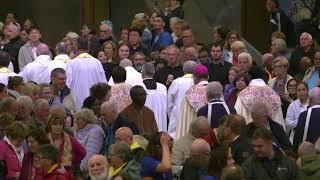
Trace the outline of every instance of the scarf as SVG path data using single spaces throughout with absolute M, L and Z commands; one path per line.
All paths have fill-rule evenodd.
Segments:
M 118 168 L 116 169 L 115 170 L 113 166 L 110 167 L 108 173 L 109 171 L 109 177 L 112 177 L 119 173 L 122 169 L 127 163 L 128 162 L 124 163 Z
M 16 155 L 20 165 L 20 167 L 22 167 L 22 163 L 24 155 L 24 151 L 22 147 L 23 146 L 17 147 L 15 147 L 10 141 L 6 135 L 3 139 L 3 140 L 9 144 L 14 151 Z
M 62 166 L 67 167 L 71 167 L 72 165 L 72 147 L 69 135 L 65 133 L 63 133 L 62 137 L 63 139 L 61 145 L 60 143 L 59 152 L 59 157 L 60 161 L 59 161 Z M 49 139 L 51 144 L 53 144 L 53 140 L 50 133 L 49 132 L 48 137 Z

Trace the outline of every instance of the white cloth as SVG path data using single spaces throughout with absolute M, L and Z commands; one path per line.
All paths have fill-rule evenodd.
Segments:
M 49 55 L 41 55 L 37 57 L 36 60 L 28 64 L 24 67 L 22 72 L 19 73 L 20 76 L 24 78 L 25 82 L 32 81 L 33 81 L 39 84 L 40 83 L 50 83 L 50 72 L 48 71 L 48 67 L 51 62 L 51 59 Z
M 8 82 L 8 78 L 12 76 L 18 76 L 18 75 L 9 69 L 5 67 L 1 67 L 3 68 L 0 68 L 0 83 L 5 84 L 7 87 Z
M 287 110 L 286 119 L 286 130 L 289 136 L 290 141 L 293 142 L 294 130 L 295 127 L 297 126 L 298 120 L 300 113 L 306 110 L 307 110 L 309 103 L 307 103 L 304 105 L 303 106 L 298 98 L 297 100 L 293 101 L 289 106 Z
M 157 83 L 157 89 L 154 90 L 146 89 L 147 96 L 146 99 L 145 106 L 149 107 L 154 113 L 158 128 L 159 131 L 167 132 L 167 88 L 163 84 L 159 83 Z
M 75 101 L 76 107 L 77 110 L 81 109 L 84 100 L 90 95 L 90 91 L 89 89 L 95 84 L 99 82 L 102 82 L 107 83 L 104 70 L 99 60 L 86 53 L 82 53 L 67 64 L 66 70 L 67 74 L 67 86 L 71 89 L 71 93 L 73 96 Z
M 133 86 L 137 85 L 141 85 L 143 84 L 143 80 L 141 74 L 132 67 L 128 66 L 129 67 L 125 67 L 126 73 L 126 79 L 125 83 L 130 85 Z M 108 84 L 112 86 L 113 85 L 114 85 L 113 77 L 112 76 L 109 80 Z
M 237 113 L 245 118 L 247 124 L 251 123 L 252 122 L 251 111 L 252 106 L 256 103 L 261 102 L 265 103 L 267 105 L 269 112 L 270 118 L 284 127 L 283 128 L 285 129 L 285 124 L 281 107 L 281 102 L 280 98 L 276 92 L 269 86 L 265 84 L 263 80 L 259 79 L 255 79 L 250 82 L 248 87 L 247 87 L 240 92 L 234 107 Z
M 10 61 L 8 68 L 10 70 L 13 72 L 14 72 L 14 68 L 12 62 Z
M 177 119 L 176 135 L 176 139 L 178 139 L 183 136 L 188 132 L 190 124 L 197 116 L 197 111 L 203 106 L 207 104 L 206 90 L 206 86 L 208 83 L 208 81 L 201 81 L 196 85 L 192 86 L 186 93 L 186 95 L 182 102 Z
M 171 137 L 175 138 L 176 134 L 177 116 L 178 118 L 180 107 L 188 89 L 190 89 L 194 84 L 193 77 L 192 79 L 192 74 L 187 74 L 182 77 L 180 77 L 174 80 L 170 86 L 168 90 L 167 100 L 168 98 L 167 107 L 167 111 L 169 119 L 168 133 L 169 133 Z
M 61 55 L 57 55 L 54 59 L 55 60 L 52 60 L 48 67 L 50 73 L 51 75 L 52 70 L 54 70 L 56 68 L 61 68 L 65 70 L 66 70 L 67 64 L 71 59 L 70 59 L 68 55 L 64 54 L 59 54 Z

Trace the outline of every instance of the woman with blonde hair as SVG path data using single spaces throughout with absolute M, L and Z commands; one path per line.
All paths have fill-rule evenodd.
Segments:
M 107 80 L 109 80 L 111 76 L 111 73 L 114 68 L 114 67 L 118 66 L 119 62 L 117 61 L 116 60 L 114 56 L 117 49 L 116 44 L 112 41 L 105 41 L 102 46 L 102 50 L 105 54 L 106 58 L 106 62 L 105 63 L 101 62 L 102 65 L 105 71 L 105 73 Z
M 59 152 L 58 162 L 68 170 L 71 171 L 75 170 L 74 168 L 78 165 L 79 165 L 81 160 L 85 157 L 86 153 L 86 151 L 80 143 L 73 137 L 65 132 L 64 131 L 65 122 L 65 118 L 57 114 L 51 114 L 48 119 L 46 123 L 45 129 L 48 137 L 50 141 L 50 144 L 54 145 L 58 150 Z
M 240 36 L 238 32 L 236 31 L 230 31 L 227 35 L 223 50 L 223 58 L 227 61 L 232 63 L 232 58 L 233 56 L 231 48 L 231 44 L 236 41 L 239 41 L 240 40 Z

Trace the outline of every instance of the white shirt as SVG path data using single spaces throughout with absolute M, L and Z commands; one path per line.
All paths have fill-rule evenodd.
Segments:
M 309 104 L 309 103 L 302 105 L 299 99 L 293 101 L 289 106 L 287 110 L 286 121 L 287 132 L 295 128 L 298 122 L 298 120 L 300 113 L 306 110 Z
M 104 70 L 99 60 L 86 53 L 82 53 L 67 64 L 66 70 L 67 74 L 67 86 L 71 89 L 71 93 L 73 96 L 75 101 L 76 107 L 77 110 L 81 109 L 84 100 L 90 95 L 90 91 L 89 89 L 95 84 L 99 82 L 102 82 L 107 83 Z
M 61 68 L 65 70 L 66 70 L 67 63 L 71 60 L 68 55 L 64 54 L 59 54 L 61 55 L 57 55 L 54 59 L 55 60 L 50 61 L 52 62 L 50 63 L 48 68 L 51 75 L 52 70 L 54 70 L 56 68 Z
M 12 71 L 8 68 L 5 67 L 1 67 L 0 70 L 0 83 L 5 84 L 7 87 L 8 82 L 8 78 L 12 76 L 18 76 L 17 74 Z
M 180 107 L 184 97 L 185 97 L 187 90 L 191 88 L 194 84 L 193 77 L 192 79 L 192 74 L 187 74 L 182 77 L 180 77 L 174 80 L 170 86 L 168 90 L 167 101 L 167 112 L 169 117 L 169 121 L 168 132 L 169 133 L 171 137 L 175 137 L 176 132 L 177 118 L 179 114 Z
M 158 128 L 159 131 L 167 132 L 167 87 L 160 83 L 157 83 L 157 89 L 154 90 L 150 89 L 146 89 L 147 96 L 146 99 L 145 106 L 149 107 L 154 113 Z
M 23 71 L 19 73 L 20 76 L 24 78 L 25 82 L 32 81 L 33 81 L 39 84 L 40 83 L 50 83 L 50 72 L 48 71 L 48 67 L 51 62 L 51 59 L 49 55 L 40 55 L 32 62 L 28 64 L 24 67 Z
M 141 74 L 132 67 L 131 66 L 127 66 L 126 68 L 125 66 L 126 74 L 126 79 L 125 83 L 130 85 L 133 86 L 137 85 L 141 85 L 143 84 L 143 80 Z M 114 85 L 113 77 L 111 77 L 108 84 L 112 86 L 113 85 Z

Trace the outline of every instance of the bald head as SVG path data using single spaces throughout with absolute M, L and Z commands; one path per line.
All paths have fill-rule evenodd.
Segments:
M 308 155 L 312 155 L 316 154 L 315 145 L 309 142 L 304 142 L 299 146 L 298 151 L 298 155 L 301 156 Z
M 46 44 L 42 43 L 37 47 L 37 48 L 36 52 L 38 56 L 43 55 L 51 55 L 50 49 L 49 48 Z
M 311 106 L 314 105 L 320 105 L 320 88 L 318 87 L 314 87 L 316 88 L 311 89 L 309 93 L 309 99 L 310 99 L 309 101 Z
M 88 164 L 88 168 L 90 177 L 95 177 L 91 179 L 97 179 L 99 177 L 103 177 L 101 178 L 107 177 L 107 175 L 108 163 L 106 157 L 102 155 L 94 155 L 89 159 Z
M 124 67 L 122 68 L 128 67 L 132 67 L 133 65 L 131 60 L 127 59 L 123 59 L 122 61 L 121 59 L 119 66 Z
M 123 142 L 130 146 L 132 144 L 133 140 L 133 133 L 131 129 L 127 127 L 122 127 L 118 129 L 115 133 L 115 137 L 116 143 L 120 143 Z
M 209 153 L 210 151 L 210 146 L 204 139 L 198 138 L 199 139 L 194 140 L 191 145 L 191 152 L 194 154 Z

